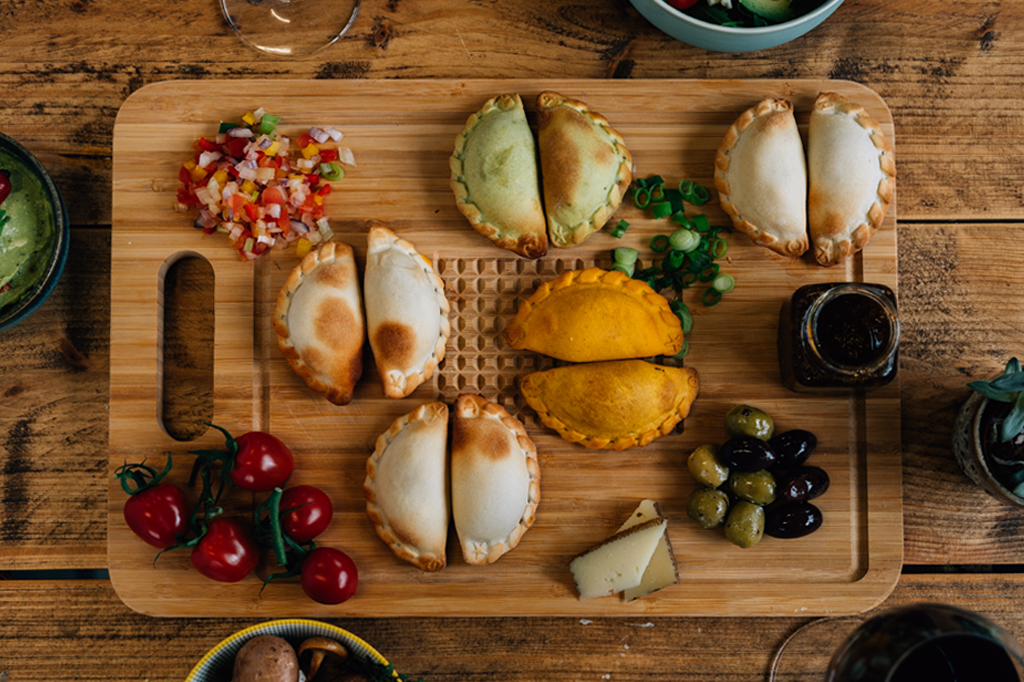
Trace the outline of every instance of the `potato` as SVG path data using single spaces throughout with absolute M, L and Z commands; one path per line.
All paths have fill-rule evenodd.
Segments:
M 297 682 L 299 678 L 299 665 L 295 650 L 285 639 L 276 636 L 262 635 L 250 639 L 239 651 L 234 660 L 233 682 Z

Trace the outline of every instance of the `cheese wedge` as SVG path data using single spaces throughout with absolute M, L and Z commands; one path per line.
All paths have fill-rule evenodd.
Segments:
M 640 585 L 645 570 L 668 524 L 665 518 L 659 517 L 638 524 L 607 539 L 573 558 L 569 564 L 581 600 L 615 594 Z
M 630 601 L 645 596 L 663 588 L 678 582 L 678 568 L 671 545 L 668 539 L 667 525 L 644 572 L 640 584 L 636 587 L 624 590 L 623 595 L 625 601 Z M 648 499 L 641 502 L 639 506 L 620 528 L 619 533 L 649 520 L 661 517 L 657 502 Z

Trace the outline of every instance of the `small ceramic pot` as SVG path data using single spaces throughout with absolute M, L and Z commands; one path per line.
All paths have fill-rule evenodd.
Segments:
M 988 466 L 983 450 L 982 424 L 984 413 L 989 401 L 979 393 L 973 392 L 964 403 L 954 423 L 952 447 L 956 460 L 967 476 L 980 486 L 994 498 L 1005 504 L 1024 508 L 1024 499 L 1016 495 L 998 481 Z

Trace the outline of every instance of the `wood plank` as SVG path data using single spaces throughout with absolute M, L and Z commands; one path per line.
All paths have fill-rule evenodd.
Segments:
M 217 444 L 215 432 L 189 443 L 175 443 L 158 424 L 160 272 L 181 253 L 200 253 L 215 270 L 214 421 L 235 431 L 266 428 L 285 440 L 300 462 L 292 483 L 317 482 L 334 500 L 336 522 L 321 540 L 345 548 L 361 568 L 362 597 L 337 608 L 311 605 L 296 585 L 284 585 L 259 601 L 251 579 L 234 585 L 209 584 L 180 556 L 160 559 L 160 580 L 220 593 L 225 615 L 260 611 L 277 614 L 533 615 L 604 614 L 834 613 L 862 611 L 884 598 L 896 580 L 901 557 L 898 382 L 860 398 L 800 395 L 782 387 L 774 341 L 780 305 L 800 284 L 849 279 L 896 286 L 895 204 L 869 247 L 838 269 L 780 257 L 737 235 L 731 238 L 726 268 L 745 284 L 715 308 L 702 308 L 688 291 L 695 319 L 688 364 L 698 369 L 704 390 L 682 433 L 624 454 L 587 452 L 547 431 L 520 398 L 515 380 L 540 365 L 535 355 L 511 352 L 499 337 L 521 300 L 560 270 L 603 264 L 613 245 L 638 246 L 650 261 L 649 237 L 665 229 L 628 204 L 615 215 L 633 225 L 621 242 L 602 232 L 580 247 L 530 263 L 497 249 L 465 224 L 448 187 L 451 147 L 467 116 L 493 95 L 514 88 L 529 102 L 546 88 L 584 99 L 623 133 L 640 174 L 710 183 L 713 156 L 724 133 L 739 113 L 768 95 L 785 94 L 805 119 L 819 90 L 834 89 L 865 106 L 891 136 L 892 122 L 882 100 L 866 88 L 845 82 L 755 81 L 673 81 L 666 96 L 664 81 L 429 81 L 313 83 L 299 81 L 164 83 L 137 92 L 121 110 L 115 132 L 115 180 L 111 331 L 111 471 L 138 448 L 176 452 Z M 364 373 L 351 406 L 331 406 L 297 380 L 275 348 L 266 310 L 297 260 L 283 249 L 262 269 L 243 264 L 222 236 L 204 237 L 173 209 L 176 168 L 200 134 L 246 109 L 253 90 L 263 92 L 261 103 L 280 117 L 293 136 L 311 124 L 339 126 L 360 163 L 324 202 L 338 239 L 352 244 L 362 260 L 367 222 L 380 217 L 435 260 L 452 298 L 453 333 L 445 363 L 431 383 L 401 402 L 385 399 L 372 372 Z M 454 401 L 460 392 L 479 392 L 523 419 L 541 454 L 543 499 L 536 524 L 516 550 L 484 571 L 464 564 L 453 545 L 446 570 L 429 576 L 396 559 L 371 531 L 360 492 L 375 440 L 395 419 L 430 399 Z M 806 428 L 820 435 L 818 462 L 829 470 L 833 486 L 819 504 L 828 521 L 810 540 L 796 543 L 768 538 L 753 552 L 743 552 L 687 521 L 684 499 L 695 486 L 685 467 L 685 454 L 701 443 L 723 441 L 722 417 L 733 404 L 752 401 L 775 414 L 781 428 Z M 658 499 L 671 522 L 670 536 L 689 580 L 648 600 L 579 602 L 565 565 L 569 558 L 602 540 L 646 497 Z M 108 553 L 112 579 L 123 599 L 136 610 L 159 615 L 204 615 L 190 601 L 150 593 L 153 554 L 132 535 L 122 520 L 123 491 L 111 484 Z M 714 225 L 728 222 L 716 204 L 702 207 Z M 180 459 L 175 479 L 187 477 L 189 463 Z M 815 586 L 813 592 L 792 590 L 794 581 Z M 751 354 L 750 337 L 764 339 L 762 348 Z M 746 588 L 752 574 L 760 578 L 757 590 Z M 402 200 L 381 188 L 402 187 Z
M 902 217 L 915 220 L 976 219 L 1017 219 L 1024 215 L 1024 200 L 1018 190 L 1024 179 L 1024 154 L 1017 143 L 1024 127 L 1018 108 L 1024 73 L 1021 53 L 1011 47 L 1024 41 L 1024 11 L 1015 2 L 994 7 L 981 0 L 962 1 L 954 15 L 944 5 L 918 0 L 902 3 L 897 12 L 884 0 L 845 2 L 824 25 L 788 45 L 754 53 L 718 54 L 687 46 L 659 32 L 625 1 L 584 6 L 566 0 L 471 4 L 431 0 L 366 4 L 348 37 L 319 55 L 292 61 L 257 55 L 234 37 L 212 1 L 137 2 L 130 11 L 114 0 L 69 3 L 47 0 L 9 6 L 0 25 L 0 85 L 8 95 L 0 105 L 4 129 L 38 154 L 55 175 L 76 223 L 110 224 L 110 148 L 115 115 L 125 98 L 145 84 L 177 78 L 270 78 L 335 79 L 564 77 L 600 79 L 699 78 L 850 79 L 874 88 L 888 101 L 896 118 Z
M 429 682 L 571 680 L 611 679 L 632 682 L 669 679 L 689 681 L 740 682 L 765 678 L 776 649 L 789 634 L 810 621 L 806 618 L 701 618 L 617 617 L 613 618 L 481 618 L 331 619 L 327 621 L 360 636 L 387 657 L 403 673 L 426 676 Z M 204 653 L 230 634 L 269 619 L 259 615 L 230 619 L 148 618 L 125 608 L 108 581 L 0 581 L 0 597 L 5 616 L 0 625 L 5 648 L 0 670 L 19 682 L 50 682 L 55 679 L 119 682 L 180 682 Z M 1018 607 L 1024 597 L 1024 575 L 905 575 L 881 608 L 924 602 L 946 603 L 979 612 L 1024 642 L 1024 623 Z

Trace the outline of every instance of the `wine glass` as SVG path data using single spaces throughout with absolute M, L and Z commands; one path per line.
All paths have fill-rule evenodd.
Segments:
M 350 29 L 356 18 L 361 0 L 219 0 L 226 21 L 242 40 L 257 49 L 277 56 L 294 57 L 312 54 L 336 42 Z
M 1024 679 L 1024 647 L 1005 630 L 976 613 L 944 604 L 916 604 L 886 610 L 872 617 L 858 616 L 818 619 L 800 628 L 784 641 L 775 655 L 770 672 L 770 682 L 944 682 L 1019 682 Z

